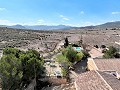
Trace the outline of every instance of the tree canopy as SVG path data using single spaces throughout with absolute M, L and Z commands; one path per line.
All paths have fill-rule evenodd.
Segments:
M 117 49 L 115 47 L 111 46 L 107 49 L 109 50 L 106 50 L 103 56 L 105 58 L 120 58 L 120 54 L 119 54 Z
M 44 63 L 38 52 L 34 50 L 29 50 L 25 52 L 14 48 L 7 48 L 3 50 L 3 56 L 0 61 L 0 77 L 2 81 L 2 89 L 5 90 L 13 90 L 23 88 L 23 87 L 28 85 L 35 76 L 37 77 L 42 74 L 44 69 L 43 68 L 43 63 Z
M 73 62 L 78 61 L 83 60 L 81 59 L 85 56 L 84 55 L 82 52 L 78 52 L 73 49 L 72 46 L 68 46 L 67 48 L 62 51 L 62 53 L 70 62 L 75 63 Z
M 61 54 L 57 55 L 57 57 L 56 57 L 58 62 L 62 65 L 62 73 L 64 77 L 68 74 L 68 70 L 74 65 L 74 62 L 78 62 L 86 59 L 89 55 L 87 52 L 83 51 L 78 52 L 74 50 L 75 49 L 71 46 L 67 46 L 69 47 L 63 49 Z

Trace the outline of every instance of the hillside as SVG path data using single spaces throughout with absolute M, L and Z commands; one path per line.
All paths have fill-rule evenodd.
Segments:
M 71 26 L 61 25 L 55 25 L 57 26 L 53 25 L 50 26 L 46 25 L 31 25 L 33 26 L 27 25 L 20 25 L 19 24 L 10 26 L 4 25 L 0 25 L 0 27 L 5 27 L 19 29 L 26 29 L 39 30 L 55 30 L 64 29 L 68 29 L 73 28 Z
M 18 25 L 8 26 L 6 27 L 10 28 L 14 28 L 21 29 L 25 29 L 27 28 L 21 25 L 17 24 Z
M 120 21 L 115 21 L 117 22 L 109 22 L 104 24 L 98 25 L 94 28 L 120 28 Z
M 27 26 L 23 26 L 27 28 L 27 29 L 40 30 L 54 30 L 63 29 L 67 29 L 71 28 L 71 26 L 61 25 L 53 26 L 55 25 L 51 26 L 45 25 L 39 25 L 31 26 L 25 25 Z
M 80 29 L 102 29 L 111 28 L 109 29 L 116 28 L 120 28 L 120 21 L 115 21 L 117 22 L 109 22 L 102 24 L 94 26 L 90 26 L 80 27 Z

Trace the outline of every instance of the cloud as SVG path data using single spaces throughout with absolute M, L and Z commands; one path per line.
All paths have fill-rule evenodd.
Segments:
M 0 20 L 0 23 L 7 23 L 11 21 L 8 20 Z
M 64 20 L 71 20 L 69 18 L 63 17 L 65 18 L 61 18 Z
M 85 14 L 85 12 L 83 11 L 81 11 L 80 14 Z
M 88 26 L 95 25 L 95 23 L 91 22 L 86 22 L 85 21 L 84 26 Z
M 18 23 L 11 22 L 13 21 L 5 20 L 0 20 L 0 25 L 14 25 Z
M 28 22 L 20 23 L 23 25 L 40 25 L 41 24 L 42 25 L 46 23 L 45 20 L 41 19 L 37 20 Z
M 40 24 L 45 22 L 45 20 L 41 19 L 39 19 L 38 22 Z
M 0 25 L 14 25 L 18 24 L 23 25 L 37 25 L 42 24 L 42 25 L 46 23 L 45 20 L 41 19 L 33 21 L 27 22 L 18 22 L 7 20 L 0 19 Z
M 99 23 L 87 21 L 88 22 L 84 22 L 80 23 L 80 26 L 92 26 L 101 24 L 103 23 Z
M 65 16 L 61 15 L 59 16 L 62 18 Z
M 0 11 L 4 11 L 8 9 L 5 8 L 0 8 Z
M 120 12 L 112 12 L 113 16 L 114 15 L 120 14 Z
M 22 26 L 23 23 L 14 22 L 9 20 L 0 20 L 0 25 L 12 25 L 21 24 Z
M 63 15 L 58 16 L 63 19 L 62 20 L 66 21 L 71 20 L 69 18 Z
M 7 20 L 0 20 L 0 24 L 3 25 L 7 25 L 11 24 L 11 21 Z

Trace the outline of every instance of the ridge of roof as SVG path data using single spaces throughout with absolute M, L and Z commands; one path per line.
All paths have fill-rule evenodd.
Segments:
M 114 90 L 112 88 L 106 81 L 99 73 L 99 72 L 95 70 L 95 71 L 100 77 L 108 86 L 110 89 L 110 90 Z
M 95 89 L 99 90 L 103 89 L 104 90 L 113 90 L 107 82 L 105 82 L 105 80 L 101 78 L 102 76 L 101 75 L 96 72 L 98 71 L 93 70 L 91 71 L 89 71 L 81 74 L 76 78 L 75 82 L 76 86 L 75 84 L 76 90 L 89 90 L 87 89 L 91 90 L 89 89 L 93 90 L 97 90 Z

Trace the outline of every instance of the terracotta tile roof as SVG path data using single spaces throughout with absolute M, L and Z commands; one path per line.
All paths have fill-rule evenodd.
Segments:
M 75 87 L 76 85 L 76 90 L 120 90 L 120 79 L 119 81 L 116 77 L 115 79 L 115 76 L 111 75 L 108 73 L 100 71 L 96 71 L 92 70 L 94 71 L 89 71 L 81 74 L 76 78 Z
M 111 90 L 111 88 L 101 77 L 98 73 L 97 71 L 89 71 L 84 73 L 83 73 L 79 75 L 76 79 L 76 84 L 75 82 L 76 86 L 76 90 Z
M 111 87 L 113 90 L 120 90 L 120 80 L 119 80 L 112 75 L 109 74 L 104 72 L 98 71 L 99 73 L 104 79 Z
M 98 69 L 98 70 L 103 71 L 117 71 L 120 75 L 120 59 L 93 59 Z

